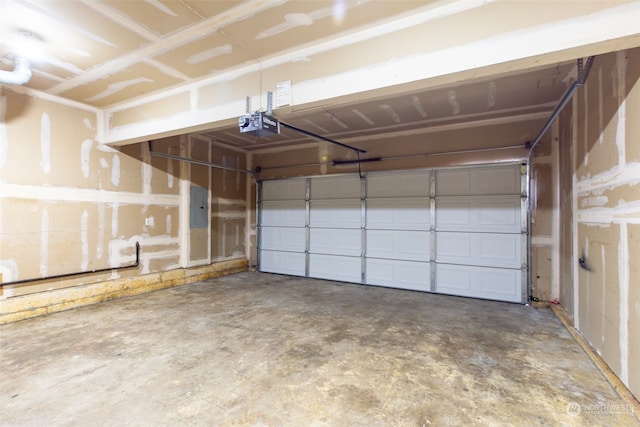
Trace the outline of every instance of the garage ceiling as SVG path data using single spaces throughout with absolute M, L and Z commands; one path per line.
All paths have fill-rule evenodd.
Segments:
M 410 133 L 427 131 L 431 128 L 442 128 L 481 122 L 505 122 L 522 120 L 536 114 L 545 116 L 549 115 L 570 83 L 576 69 L 574 61 L 512 75 L 505 75 L 447 86 L 439 88 L 401 94 L 301 112 L 275 116 L 293 126 L 346 143 L 357 145 L 375 138 L 398 136 Z M 310 142 L 310 138 L 295 131 L 283 127 L 279 135 L 257 137 L 239 132 L 237 124 L 201 134 L 215 142 L 249 151 L 283 148 Z
M 259 0 L 240 1 L 236 0 L 213 1 L 193 0 L 56 0 L 1 0 L 0 5 L 0 51 L 3 70 L 12 71 L 14 50 L 24 41 L 26 33 L 41 41 L 42 57 L 34 63 L 33 76 L 27 87 L 97 107 L 103 108 L 138 97 L 227 72 L 247 64 L 253 64 L 292 49 L 297 49 L 335 35 L 371 25 L 394 16 L 407 14 L 431 2 L 424 0 L 319 0 L 307 1 Z
M 154 99 L 216 77 L 233 79 L 234 71 L 299 52 L 337 43 L 342 35 L 349 36 L 406 19 L 437 7 L 445 16 L 488 4 L 499 4 L 500 8 L 475 11 L 467 17 L 489 36 L 492 31 L 478 20 L 490 13 L 507 13 L 517 6 L 508 2 L 470 2 L 411 0 L 261 0 L 234 1 L 166 0 L 0 0 L 0 70 L 11 72 L 19 44 L 28 38 L 41 47 L 42 55 L 33 65 L 33 76 L 24 88 L 80 103 L 107 112 L 126 108 L 144 98 Z M 345 142 L 355 143 L 385 134 L 399 134 L 432 127 L 491 120 L 516 120 L 527 115 L 549 113 L 575 75 L 575 63 L 571 60 L 478 79 L 468 78 L 441 86 L 417 87 L 401 93 L 386 89 L 345 103 L 331 102 L 321 106 L 278 109 L 274 114 L 281 120 L 312 132 Z M 253 151 L 307 143 L 310 138 L 288 130 L 277 136 L 259 139 L 238 132 L 237 125 L 228 120 L 215 123 L 216 128 L 201 132 L 201 137 L 242 150 Z M 563 8 L 542 11 L 536 19 L 543 23 L 552 16 L 573 16 L 577 7 L 583 14 L 608 7 L 605 2 L 581 3 L 580 8 L 568 1 Z M 463 43 L 472 33 L 451 32 L 451 43 Z M 444 24 L 439 21 L 428 29 L 437 35 L 435 28 Z M 397 46 L 405 55 L 407 46 Z M 305 56 L 293 60 L 304 63 Z M 356 61 L 354 56 L 344 61 Z

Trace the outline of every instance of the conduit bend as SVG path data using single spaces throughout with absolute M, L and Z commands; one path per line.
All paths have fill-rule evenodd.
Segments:
M 32 73 L 30 68 L 29 63 L 25 58 L 20 57 L 16 57 L 14 61 L 14 69 L 12 72 L 0 70 L 0 84 L 22 85 L 26 83 L 31 79 Z

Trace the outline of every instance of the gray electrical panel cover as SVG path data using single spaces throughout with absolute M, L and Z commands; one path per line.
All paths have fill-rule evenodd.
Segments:
M 208 191 L 206 188 L 195 186 L 191 186 L 190 191 L 190 228 L 208 228 Z

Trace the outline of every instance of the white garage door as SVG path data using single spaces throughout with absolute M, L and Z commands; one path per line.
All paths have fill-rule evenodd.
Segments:
M 356 175 L 268 181 L 262 183 L 259 213 L 259 271 L 270 272 L 489 299 L 517 302 L 526 302 L 526 244 L 527 240 L 526 201 L 521 196 L 526 183 L 520 164 L 482 167 L 401 172 L 370 173 L 362 180 Z

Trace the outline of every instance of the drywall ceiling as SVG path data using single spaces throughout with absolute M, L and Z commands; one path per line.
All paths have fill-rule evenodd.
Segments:
M 578 56 L 638 45 L 640 33 L 635 16 L 640 14 L 637 0 L 575 2 L 568 0 L 553 5 L 503 0 L 259 0 L 0 0 L 0 71 L 12 72 L 16 55 L 25 53 L 19 44 L 29 38 L 42 49 L 40 58 L 32 62 L 33 76 L 20 90 L 28 94 L 66 101 L 95 110 L 99 117 L 97 141 L 117 145 L 196 131 L 206 138 L 244 150 L 257 150 L 310 142 L 308 138 L 284 129 L 280 136 L 258 140 L 239 133 L 233 121 L 244 112 L 241 106 L 245 95 L 263 101 L 265 92 L 281 81 L 292 81 L 293 99 L 287 107 L 275 109 L 277 118 L 321 135 L 355 142 L 376 135 L 484 120 L 517 120 L 513 117 L 550 111 L 575 74 L 575 60 Z M 602 25 L 618 21 L 616 27 Z
M 572 81 L 577 65 L 572 61 L 553 66 L 541 68 L 515 74 L 505 74 L 487 79 L 479 79 L 440 87 L 337 105 L 284 114 L 273 113 L 277 118 L 295 127 L 354 146 L 381 137 L 390 138 L 411 133 L 418 133 L 430 129 L 441 129 L 465 126 L 476 126 L 482 123 L 505 123 L 528 120 L 535 116 L 547 117 Z M 201 135 L 217 143 L 249 151 L 256 151 L 296 146 L 310 142 L 313 138 L 282 126 L 280 135 L 267 135 L 258 137 L 247 133 L 240 133 L 237 123 L 213 130 L 201 132 Z
M 127 101 L 137 97 L 201 79 L 274 56 L 286 50 L 318 42 L 328 37 L 372 24 L 395 15 L 406 14 L 430 2 L 426 0 L 365 1 L 361 0 L 315 0 L 311 1 L 253 0 L 248 1 L 218 0 L 107 0 L 103 1 L 81 0 L 1 0 L 0 51 L 3 58 L 1 69 L 8 71 L 13 69 L 12 56 L 27 32 L 41 40 L 43 54 L 33 65 L 33 78 L 24 86 L 101 108 Z

